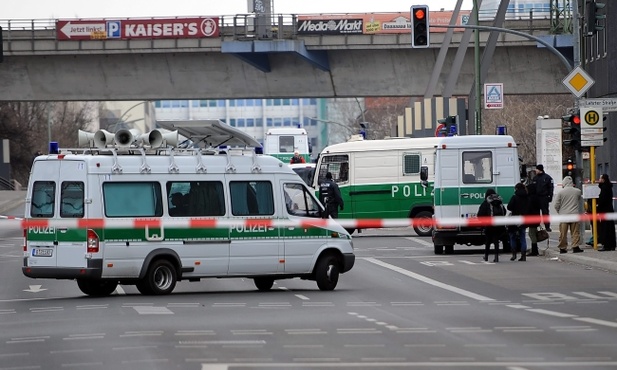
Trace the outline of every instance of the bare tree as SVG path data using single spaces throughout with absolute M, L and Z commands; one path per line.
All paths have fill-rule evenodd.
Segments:
M 78 130 L 86 127 L 94 119 L 96 103 L 70 102 L 9 102 L 0 104 L 0 138 L 9 139 L 12 177 L 23 185 L 27 183 L 34 154 L 38 151 L 47 152 L 49 132 L 53 141 L 57 141 L 60 147 L 77 147 Z
M 566 111 L 574 105 L 574 98 L 570 95 L 515 95 L 505 97 L 504 108 L 500 109 L 482 110 L 482 128 L 483 134 L 495 134 L 497 126 L 506 126 L 508 134 L 513 136 L 519 147 L 519 155 L 525 164 L 533 164 L 537 163 L 536 156 L 536 138 L 535 123 L 538 116 L 547 116 L 550 118 L 560 118 L 568 112 Z

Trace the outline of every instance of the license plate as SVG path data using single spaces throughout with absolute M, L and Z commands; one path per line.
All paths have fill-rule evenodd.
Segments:
M 32 249 L 32 255 L 36 257 L 52 257 L 53 253 L 53 249 L 45 248 L 36 248 Z

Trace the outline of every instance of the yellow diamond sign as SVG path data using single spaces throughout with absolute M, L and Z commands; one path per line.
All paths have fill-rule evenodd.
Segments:
M 579 66 L 571 71 L 565 78 L 562 83 L 577 97 L 580 97 L 587 92 L 587 90 L 596 82 Z

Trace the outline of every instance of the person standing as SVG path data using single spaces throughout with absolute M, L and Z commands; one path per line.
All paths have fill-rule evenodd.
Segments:
M 599 182 L 600 192 L 596 209 L 597 209 L 597 213 L 610 213 L 614 212 L 613 201 L 613 187 L 608 174 L 604 174 L 600 177 Z M 615 224 L 614 220 L 603 220 L 598 223 L 598 243 L 602 244 L 602 248 L 597 249 L 600 251 L 614 251 L 617 245 L 615 233 Z
M 541 213 L 540 204 L 536 191 L 536 185 L 532 183 L 527 186 L 528 198 L 528 203 L 529 207 L 526 214 L 532 216 L 540 216 Z M 540 224 L 539 222 L 534 224 L 530 224 L 528 233 L 531 243 L 531 250 L 527 256 L 537 256 L 539 255 L 537 234 Z
M 331 172 L 327 172 L 325 177 L 327 178 L 320 184 L 320 201 L 324 206 L 326 210 L 325 219 L 329 216 L 333 218 L 338 218 L 339 206 L 342 212 L 344 208 L 344 205 L 338 185 L 333 181 Z
M 506 211 L 501 198 L 493 188 L 488 188 L 485 194 L 485 200 L 480 205 L 477 214 L 478 217 L 484 217 L 505 216 Z M 500 240 L 506 232 L 505 226 L 499 226 L 487 225 L 484 227 L 485 241 L 485 248 L 484 261 L 488 261 L 488 256 L 491 244 L 495 245 L 495 254 L 493 262 L 499 262 L 499 242 Z
M 536 185 L 536 191 L 538 198 L 540 202 L 540 207 L 542 216 L 549 216 L 549 203 L 551 203 L 553 198 L 554 186 L 554 182 L 551 176 L 544 172 L 543 164 L 538 164 L 536 167 L 536 175 L 533 180 Z M 550 227 L 550 221 L 547 217 L 544 221 L 545 228 L 548 232 L 552 231 Z
M 582 193 L 580 189 L 574 187 L 572 178 L 569 176 L 565 176 L 562 181 L 563 188 L 555 197 L 554 207 L 558 214 L 562 215 L 581 214 L 580 206 Z M 579 246 L 581 242 L 580 226 L 580 222 L 578 220 L 571 222 L 560 222 L 559 229 L 560 234 L 558 247 L 561 253 L 567 253 L 568 239 L 568 230 L 569 228 L 572 239 L 572 252 L 577 253 L 584 252 Z
M 306 163 L 306 161 L 303 156 L 302 157 L 297 149 L 296 151 L 295 149 L 294 154 L 290 160 L 290 164 L 301 163 Z
M 510 238 L 510 246 L 512 253 L 511 261 L 515 261 L 517 257 L 517 249 L 520 247 L 521 256 L 519 261 L 526 261 L 526 254 L 527 246 L 525 233 L 526 229 L 525 223 L 520 225 L 508 225 L 508 231 Z M 515 184 L 515 191 L 508 203 L 507 208 L 511 213 L 512 216 L 522 216 L 528 214 L 529 204 L 527 190 L 524 184 L 520 183 Z

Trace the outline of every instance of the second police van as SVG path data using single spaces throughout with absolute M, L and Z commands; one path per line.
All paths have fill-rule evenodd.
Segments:
M 114 134 L 101 130 L 93 134 L 80 132 L 80 143 L 88 147 L 80 150 L 65 150 L 37 157 L 34 161 L 27 189 L 25 219 L 36 223 L 24 230 L 25 239 L 23 273 L 30 278 L 74 279 L 84 294 L 99 296 L 111 295 L 119 284 L 135 285 L 142 294 L 157 295 L 171 293 L 179 280 L 198 281 L 203 278 L 250 277 L 259 290 L 269 290 L 277 279 L 299 278 L 316 281 L 320 290 L 333 290 L 336 286 L 340 275 L 352 269 L 355 258 L 351 237 L 338 223 L 321 220 L 323 208 L 307 186 L 287 165 L 274 157 L 256 154 L 253 148 L 260 145 L 253 138 L 216 120 L 167 124 L 167 130 L 157 130 L 141 135 L 124 129 Z M 166 146 L 176 144 L 179 133 L 207 146 L 201 148 L 179 149 Z M 211 218 L 213 227 L 190 227 L 191 219 Z M 133 227 L 139 219 L 161 221 L 160 227 Z M 222 144 L 252 148 L 220 151 L 216 148 Z M 225 227 L 214 227 L 215 221 L 226 222 Z M 306 227 L 312 221 L 321 226 Z

